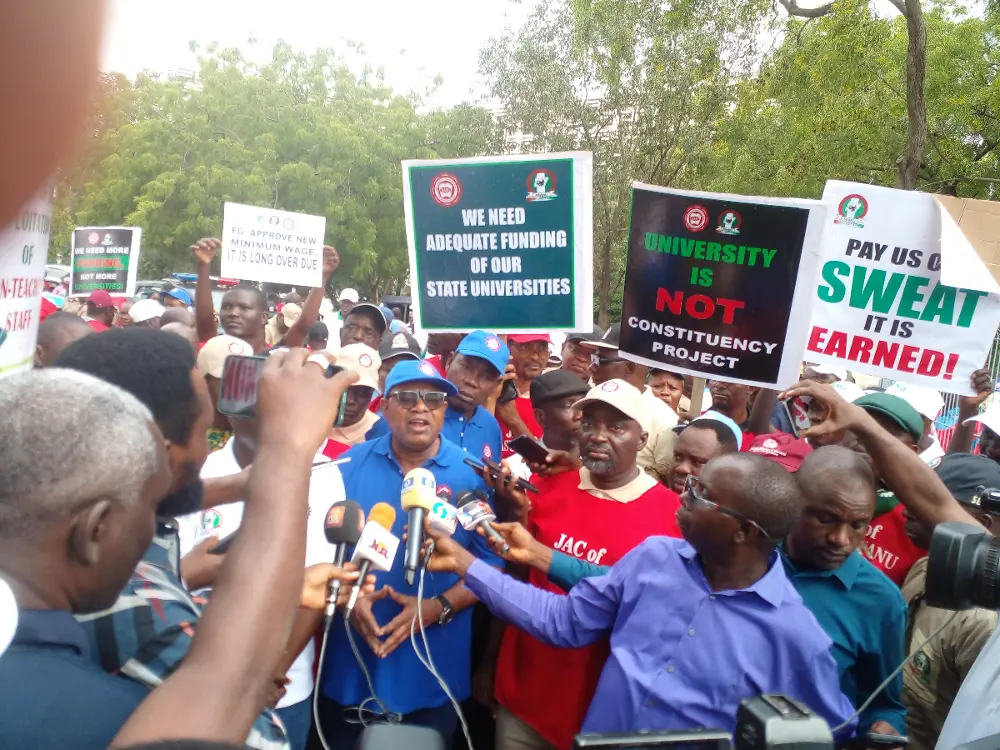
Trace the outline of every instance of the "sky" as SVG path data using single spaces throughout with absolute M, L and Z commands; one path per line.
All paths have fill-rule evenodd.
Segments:
M 478 52 L 488 39 L 508 25 L 519 27 L 530 12 L 533 0 L 365 0 L 348 3 L 339 0 L 109 0 L 101 68 L 121 72 L 131 77 L 143 70 L 196 69 L 195 55 L 189 51 L 189 41 L 240 47 L 249 58 L 266 60 L 278 39 L 306 51 L 325 46 L 342 47 L 344 39 L 364 44 L 366 61 L 375 66 L 384 66 L 389 83 L 399 91 L 422 90 L 437 73 L 445 80 L 430 104 L 443 106 L 480 99 L 483 92 L 477 74 Z M 252 36 L 258 41 L 252 48 L 247 43 Z

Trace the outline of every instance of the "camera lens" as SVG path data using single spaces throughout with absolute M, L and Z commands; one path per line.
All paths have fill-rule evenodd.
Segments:
M 989 535 L 983 527 L 959 522 L 941 523 L 935 528 L 930 545 L 925 593 L 927 605 L 952 610 L 961 610 L 977 607 L 992 609 L 1000 609 L 1000 538 Z

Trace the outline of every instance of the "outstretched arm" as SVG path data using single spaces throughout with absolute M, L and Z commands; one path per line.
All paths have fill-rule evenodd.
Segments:
M 210 269 L 211 263 L 221 246 L 221 241 L 215 238 L 204 238 L 190 247 L 197 261 L 197 278 L 195 294 L 195 313 L 197 334 L 199 341 L 204 342 L 217 335 L 214 306 L 211 291 Z
M 339 268 L 339 256 L 335 248 L 331 246 L 324 246 L 323 269 L 322 283 L 320 287 L 312 289 L 305 302 L 300 316 L 289 329 L 282 340 L 283 345 L 293 347 L 302 346 L 306 340 L 310 329 L 317 320 L 329 277 Z

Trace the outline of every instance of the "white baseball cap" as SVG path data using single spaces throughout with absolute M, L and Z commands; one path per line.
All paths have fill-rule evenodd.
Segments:
M 640 424 L 643 431 L 649 432 L 650 428 L 649 421 L 650 417 L 648 405 L 640 392 L 632 385 L 621 379 L 612 379 L 591 388 L 584 398 L 574 403 L 573 407 L 582 407 L 590 403 L 599 402 L 606 403 Z
M 901 398 L 909 404 L 926 419 L 932 422 L 936 420 L 940 412 L 944 407 L 944 400 L 938 391 L 925 386 L 915 385 L 897 381 L 887 388 L 885 393 Z
M 359 293 L 354 288 L 345 288 L 340 294 L 337 301 L 349 301 L 356 304 L 360 298 Z
M 987 409 L 977 416 L 967 419 L 963 424 L 967 425 L 971 423 L 977 422 L 982 424 L 996 434 L 1000 434 L 1000 404 L 994 396 L 994 401 Z
M 378 373 L 381 366 L 381 359 L 377 351 L 362 343 L 355 343 L 341 347 L 336 356 L 336 365 L 350 371 L 358 373 L 359 379 L 354 385 L 370 387 L 378 390 Z
M 254 352 L 251 344 L 233 336 L 223 334 L 208 340 L 203 346 L 197 357 L 197 368 L 202 374 L 221 379 L 223 373 L 225 360 L 231 355 L 252 356 Z
M 865 394 L 864 390 L 856 384 L 846 380 L 841 380 L 830 385 L 844 400 L 852 403 Z
M 128 313 L 134 323 L 141 323 L 151 319 L 161 317 L 166 309 L 157 301 L 150 299 L 142 299 L 133 304 Z

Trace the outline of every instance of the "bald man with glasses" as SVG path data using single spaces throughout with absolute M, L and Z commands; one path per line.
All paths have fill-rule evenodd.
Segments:
M 499 617 L 551 645 L 577 649 L 609 634 L 611 651 L 581 731 L 620 733 L 647 729 L 678 730 L 699 726 L 734 730 L 739 701 L 763 693 L 783 693 L 803 702 L 838 730 L 837 737 L 853 734 L 853 706 L 841 692 L 837 665 L 831 654 L 831 643 L 790 582 L 775 547 L 793 528 L 801 510 L 800 494 L 793 476 L 776 464 L 751 454 L 730 454 L 709 461 L 697 481 L 696 491 L 686 490 L 677 517 L 684 540 L 654 536 L 636 547 L 601 577 L 584 579 L 566 597 L 521 583 L 484 564 L 449 539 L 439 539 L 429 569 L 458 573 L 470 590 Z

